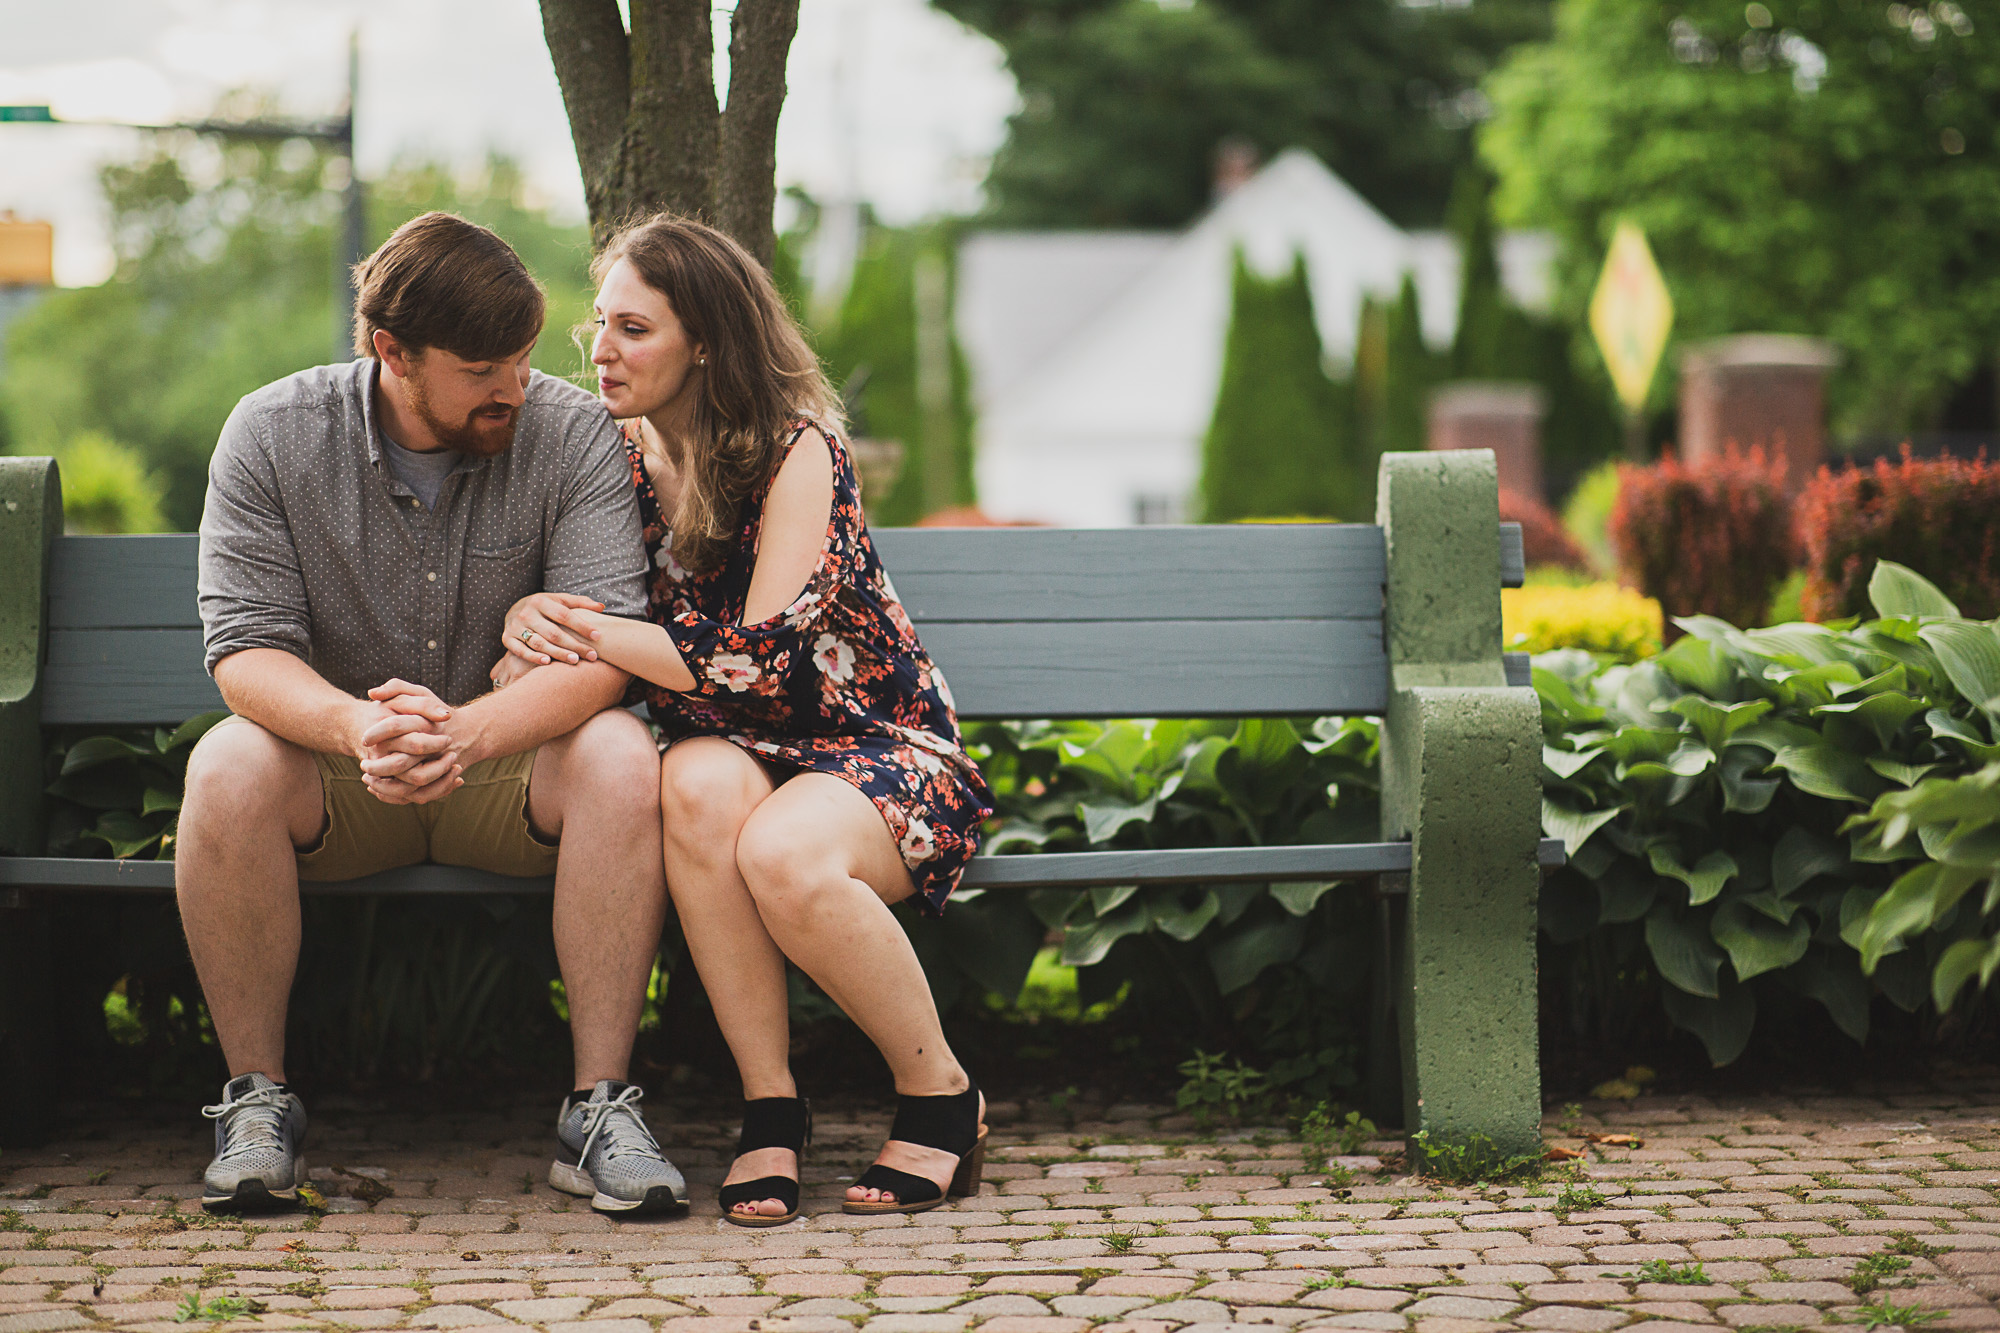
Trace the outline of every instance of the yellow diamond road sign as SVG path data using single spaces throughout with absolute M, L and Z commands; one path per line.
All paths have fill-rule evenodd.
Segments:
M 1591 328 L 1605 359 L 1617 394 L 1630 412 L 1638 413 L 1644 405 L 1673 323 L 1673 302 L 1641 228 L 1628 220 L 1618 225 L 1589 310 Z

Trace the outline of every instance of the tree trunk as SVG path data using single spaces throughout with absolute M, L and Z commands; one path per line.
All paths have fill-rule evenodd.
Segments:
M 717 110 L 709 0 L 632 0 L 629 34 L 614 0 L 540 0 L 545 37 L 560 84 L 585 187 L 594 244 L 600 249 L 620 225 L 663 209 L 701 218 L 727 231 L 768 266 L 774 253 L 775 134 L 785 92 L 785 64 L 797 24 L 798 0 L 739 0 L 732 19 L 728 111 Z

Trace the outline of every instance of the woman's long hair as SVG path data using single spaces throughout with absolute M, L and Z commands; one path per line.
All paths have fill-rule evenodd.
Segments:
M 590 268 L 598 284 L 619 260 L 629 260 L 641 278 L 666 298 L 691 342 L 704 346 L 706 354 L 685 457 L 674 460 L 683 474 L 680 492 L 669 520 L 674 557 L 691 571 L 704 572 L 719 564 L 735 540 L 743 502 L 769 481 L 779 461 L 779 448 L 796 422 L 805 417 L 835 432 L 841 429 L 839 400 L 803 333 L 762 265 L 735 241 L 714 228 L 677 214 L 660 213 L 616 232 Z

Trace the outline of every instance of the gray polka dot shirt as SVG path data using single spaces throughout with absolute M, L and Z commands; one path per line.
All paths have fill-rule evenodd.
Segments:
M 646 564 L 632 474 L 618 431 L 596 398 L 565 382 L 534 371 L 510 451 L 488 460 L 466 455 L 445 479 L 434 510 L 427 509 L 383 462 L 372 396 L 379 363 L 367 359 L 299 372 L 244 397 L 226 422 L 211 463 L 199 548 L 198 596 L 209 672 L 222 657 L 253 647 L 294 652 L 337 688 L 357 696 L 392 677 L 423 684 L 454 706 L 489 691 L 506 609 L 522 596 L 544 589 L 600 599 L 613 615 L 644 615 Z

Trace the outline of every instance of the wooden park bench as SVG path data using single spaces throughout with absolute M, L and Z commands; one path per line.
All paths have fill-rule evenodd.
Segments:
M 1498 522 L 1494 458 L 1483 451 L 1386 455 L 1380 464 L 1377 525 L 1245 525 L 1122 529 L 882 529 L 873 538 L 965 719 L 1364 715 L 1382 717 L 1382 840 L 1370 843 L 980 856 L 963 883 L 989 890 L 1101 885 L 1348 880 L 1373 886 L 1382 945 L 1372 1034 L 1400 1085 L 1402 1124 L 1448 1141 L 1483 1134 L 1505 1153 L 1535 1149 L 1540 1116 L 1535 987 L 1538 866 L 1561 863 L 1562 844 L 1540 839 L 1540 715 L 1523 656 L 1502 654 L 1499 589 L 1523 578 L 1520 529 Z M 43 857 L 43 727 L 170 725 L 223 705 L 203 662 L 195 593 L 196 536 L 63 536 L 59 480 L 51 459 L 0 460 L 0 904 L 19 907 L 51 893 L 172 891 L 172 862 Z M 305 884 L 306 892 L 361 894 L 551 893 L 550 879 L 514 879 L 427 864 L 340 884 Z

